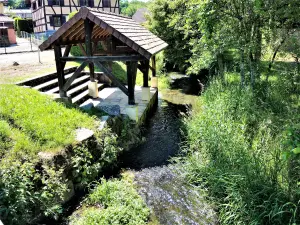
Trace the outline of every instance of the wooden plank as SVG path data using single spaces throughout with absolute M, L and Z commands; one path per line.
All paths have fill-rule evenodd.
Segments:
M 146 59 L 146 58 L 140 55 L 134 55 L 124 56 L 121 55 L 117 56 L 94 56 L 88 57 L 84 56 L 74 57 L 62 57 L 61 60 L 64 61 L 84 61 L 89 60 L 105 62 L 106 61 L 141 61 Z
M 100 70 L 104 72 L 105 75 L 109 77 L 109 79 L 111 79 L 113 83 L 123 91 L 123 93 L 127 95 L 128 97 L 128 89 L 114 76 L 112 72 L 108 71 L 110 70 L 100 62 L 95 60 L 94 63 Z
M 75 79 L 80 75 L 82 70 L 87 66 L 88 62 L 86 61 L 84 61 L 77 69 L 74 73 L 67 81 L 64 85 L 63 87 L 63 91 L 65 91 L 66 92 L 69 88 Z

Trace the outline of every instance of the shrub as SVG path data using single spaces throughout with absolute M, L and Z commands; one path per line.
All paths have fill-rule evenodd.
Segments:
M 214 201 L 218 203 L 219 211 L 219 217 L 221 224 L 294 224 L 299 223 L 299 200 L 300 196 L 299 181 L 299 172 L 296 178 L 287 175 L 291 173 L 291 168 L 299 168 L 299 161 L 289 161 L 283 160 L 282 155 L 287 150 L 284 144 L 286 129 L 299 120 L 299 108 L 289 107 L 295 104 L 290 92 L 286 91 L 288 87 L 282 89 L 283 81 L 280 80 L 269 89 L 267 94 L 259 89 L 256 91 L 240 89 L 239 84 L 231 83 L 225 85 L 218 81 L 213 81 L 199 103 L 200 110 L 195 112 L 192 118 L 186 121 L 187 131 L 187 148 L 188 156 L 184 164 L 187 178 L 192 183 L 205 186 L 209 191 Z M 296 130 L 292 136 L 299 140 L 299 134 Z M 298 149 L 296 145 L 288 149 Z M 293 137 L 290 142 L 295 143 Z M 294 184 L 298 182 L 298 186 Z
M 33 23 L 32 19 L 25 19 L 17 17 L 15 18 L 14 19 L 14 27 L 18 34 L 21 32 L 19 31 L 24 31 L 28 33 L 32 33 L 33 31 Z
M 75 225 L 79 225 L 83 224 L 87 225 L 98 224 L 119 224 L 134 225 L 138 224 L 141 225 L 146 224 L 149 218 L 150 212 L 146 205 L 136 191 L 133 184 L 133 177 L 129 174 L 125 174 L 121 180 L 114 179 L 107 181 L 105 179 L 101 179 L 101 184 L 98 185 L 88 197 L 84 204 L 83 208 L 70 217 L 70 224 Z

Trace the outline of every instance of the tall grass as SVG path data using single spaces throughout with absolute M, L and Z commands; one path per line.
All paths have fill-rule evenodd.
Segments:
M 221 224 L 295 224 L 300 222 L 299 204 L 300 194 L 299 182 L 300 178 L 299 173 L 295 175 L 295 167 L 300 165 L 297 154 L 287 160 L 282 157 L 290 146 L 286 145 L 288 137 L 285 132 L 299 122 L 299 108 L 289 81 L 283 75 L 265 91 L 264 85 L 259 86 L 255 92 L 250 89 L 241 89 L 238 83 L 231 79 L 231 83 L 223 84 L 217 80 L 212 81 L 206 92 L 199 100 L 199 110 L 193 113 L 192 118 L 186 121 L 187 131 L 187 147 L 188 157 L 184 159 L 187 181 L 207 188 L 213 201 L 217 203 Z M 295 177 L 289 176 L 292 170 Z M 289 166 L 293 161 L 293 167 Z

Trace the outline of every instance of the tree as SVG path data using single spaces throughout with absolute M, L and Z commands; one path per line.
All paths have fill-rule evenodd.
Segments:
M 132 17 L 136 12 L 139 8 L 146 8 L 148 4 L 148 3 L 143 1 L 135 0 L 129 2 L 128 0 L 122 0 L 120 3 L 121 14 L 123 14 Z

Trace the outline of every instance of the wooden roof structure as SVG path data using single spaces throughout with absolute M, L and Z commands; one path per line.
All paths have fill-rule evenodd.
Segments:
M 39 46 L 40 50 L 46 50 L 54 48 L 59 87 L 59 93 L 62 98 L 68 97 L 66 94 L 72 83 L 85 67 L 89 65 L 91 82 L 95 82 L 94 67 L 96 66 L 117 86 L 128 96 L 128 102 L 131 106 L 135 104 L 134 95 L 134 89 L 137 71 L 138 68 L 143 74 L 143 87 L 148 87 L 149 73 L 149 68 L 152 72 L 152 76 L 156 76 L 156 71 L 155 54 L 161 51 L 169 45 L 164 41 L 130 18 L 117 14 L 102 11 L 85 7 L 82 7 L 77 14 L 64 24 L 51 36 Z M 113 61 L 121 61 L 127 64 L 127 87 L 118 80 L 110 68 Z M 69 79 L 65 81 L 64 72 L 64 68 L 67 61 L 79 61 L 81 64 Z M 69 57 L 70 50 L 73 45 L 78 45 L 84 56 L 76 57 Z M 62 46 L 66 46 L 63 56 L 61 50 Z M 101 43 L 102 49 L 98 48 Z M 85 48 L 81 45 L 85 43 Z M 150 59 L 152 64 L 150 67 Z
M 92 41 L 103 40 L 107 38 L 111 35 L 125 44 L 132 49 L 146 58 L 149 59 L 156 54 L 168 46 L 168 44 L 142 26 L 131 18 L 117 14 L 106 12 L 92 8 L 82 7 L 77 14 L 59 28 L 59 30 L 40 46 L 41 51 L 51 48 L 54 43 L 57 42 L 61 44 L 77 43 L 84 42 L 85 40 L 84 20 L 87 18 L 96 25 L 92 33 Z

